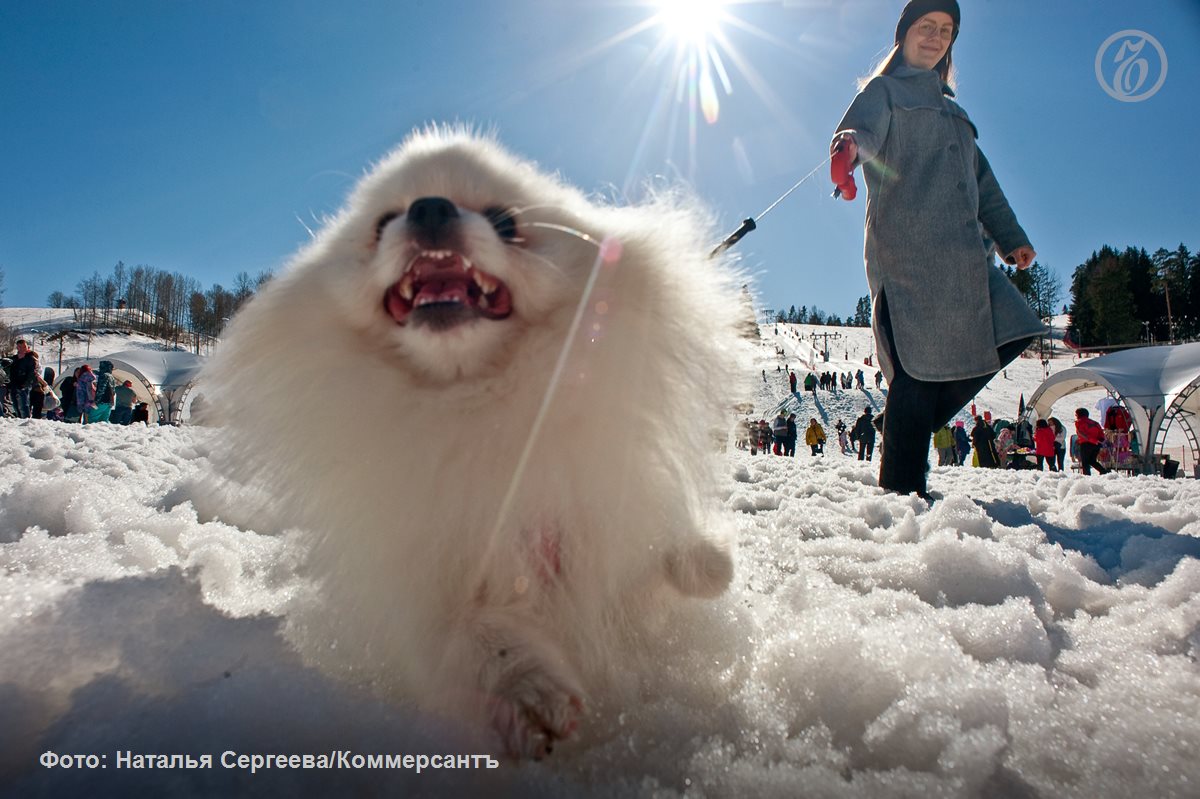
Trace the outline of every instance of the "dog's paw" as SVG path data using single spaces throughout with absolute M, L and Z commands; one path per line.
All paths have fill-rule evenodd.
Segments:
M 678 591 L 687 596 L 703 598 L 713 598 L 723 593 L 732 580 L 734 571 L 733 557 L 729 547 L 709 540 L 701 540 L 686 547 L 672 551 L 665 558 L 665 568 L 667 579 Z
M 539 760 L 551 753 L 556 742 L 569 738 L 577 729 L 585 705 L 578 693 L 560 683 L 544 672 L 531 671 L 517 677 L 511 684 L 497 693 L 490 701 L 491 724 L 506 754 L 514 758 Z

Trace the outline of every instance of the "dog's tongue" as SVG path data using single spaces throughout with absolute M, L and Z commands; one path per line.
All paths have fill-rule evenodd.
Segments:
M 466 305 L 469 299 L 469 278 L 462 258 L 458 253 L 447 252 L 435 254 L 424 254 L 416 259 L 412 266 L 413 275 L 418 287 L 417 293 L 413 299 L 413 307 L 419 307 L 426 304 L 457 302 Z
M 444 278 L 427 280 L 420 288 L 413 300 L 413 307 L 419 307 L 424 304 L 456 302 L 466 305 L 469 301 L 468 282 L 465 276 L 455 275 L 449 275 Z

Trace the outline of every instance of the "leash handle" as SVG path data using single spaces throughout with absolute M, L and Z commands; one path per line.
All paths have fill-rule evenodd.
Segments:
M 737 229 L 724 239 L 710 254 L 710 258 L 714 258 L 736 244 L 739 241 L 748 233 L 756 229 L 757 225 L 753 218 L 745 218 Z

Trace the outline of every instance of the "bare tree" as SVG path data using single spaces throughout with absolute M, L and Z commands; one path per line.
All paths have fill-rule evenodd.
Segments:
M 1176 251 L 1169 251 L 1164 248 L 1159 249 L 1153 254 L 1154 276 L 1153 283 L 1154 289 L 1163 293 L 1166 305 L 1168 336 L 1170 343 L 1174 344 L 1176 327 L 1173 318 L 1171 295 L 1174 290 L 1177 298 L 1185 294 L 1188 283 L 1188 273 L 1190 254 L 1185 245 L 1181 243 Z
M 198 281 L 180 273 L 169 273 L 147 265 L 138 265 L 130 269 L 120 260 L 113 268 L 111 276 L 104 278 L 97 272 L 78 283 L 74 295 L 68 296 L 57 290 L 50 294 L 47 303 L 53 308 L 75 308 L 75 323 L 93 330 L 98 323 L 127 325 L 132 329 L 172 341 L 177 345 L 189 338 L 193 350 L 208 345 L 208 340 L 219 336 L 226 322 L 247 301 L 272 278 L 270 271 L 261 271 L 253 278 L 246 272 L 238 272 L 233 292 L 217 284 L 206 292 Z M 124 315 L 115 313 L 123 304 Z
M 1 319 L 0 321 L 0 353 L 7 353 L 15 349 L 15 331 Z M 0 308 L 3 308 L 4 282 L 4 270 L 0 268 Z

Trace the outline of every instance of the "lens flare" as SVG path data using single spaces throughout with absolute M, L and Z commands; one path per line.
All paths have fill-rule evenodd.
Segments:
M 721 24 L 729 19 L 721 0 L 659 0 L 657 13 L 651 21 L 675 42 L 676 61 L 680 66 L 677 94 L 688 97 L 694 116 L 695 104 L 697 97 L 700 111 L 708 125 L 716 124 L 720 115 L 720 99 L 712 73 L 717 72 L 726 95 L 733 91 L 718 51 L 712 42 L 721 38 Z

